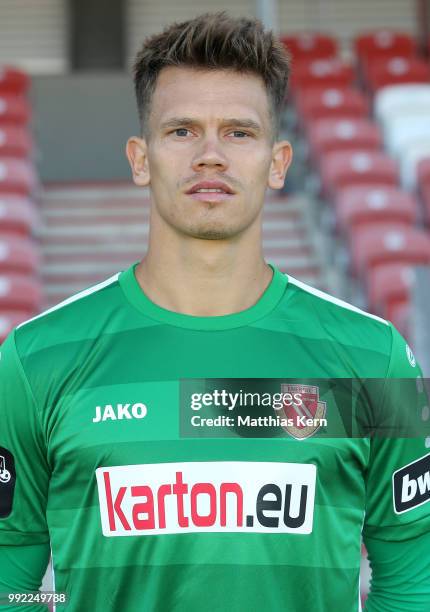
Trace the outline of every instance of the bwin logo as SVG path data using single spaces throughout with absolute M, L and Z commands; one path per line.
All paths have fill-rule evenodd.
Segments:
M 114 405 L 96 406 L 95 411 L 95 415 L 91 422 L 97 423 L 109 420 L 138 419 L 143 419 L 147 414 L 147 408 L 145 404 L 141 403 L 136 403 L 132 404 L 128 403 L 129 404 L 118 404 L 114 407 Z
M 394 511 L 398 514 L 408 511 L 430 501 L 430 454 L 421 458 L 394 472 L 393 477 L 393 493 Z

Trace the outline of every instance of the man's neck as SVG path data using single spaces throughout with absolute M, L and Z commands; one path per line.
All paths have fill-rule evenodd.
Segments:
M 272 280 L 273 272 L 265 262 L 260 251 L 248 255 L 247 260 L 226 257 L 217 261 L 208 261 L 208 257 L 166 257 L 158 258 L 149 250 L 147 255 L 136 268 L 136 277 L 140 286 L 148 298 L 159 306 L 172 311 L 195 316 L 218 316 L 230 314 L 250 308 L 258 301 Z

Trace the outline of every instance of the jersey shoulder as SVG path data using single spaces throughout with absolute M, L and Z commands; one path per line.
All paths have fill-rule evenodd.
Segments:
M 62 344 L 69 342 L 73 342 L 82 338 L 94 337 L 109 317 L 121 296 L 121 291 L 118 282 L 120 271 L 107 279 L 75 294 L 48 309 L 18 325 L 14 331 L 17 344 L 23 354 L 35 352 L 51 345 Z
M 313 287 L 289 275 L 288 276 L 289 284 L 293 285 L 299 293 L 302 293 L 302 297 L 306 297 L 307 301 L 314 306 L 321 310 L 322 314 L 326 313 L 327 315 L 332 316 L 336 314 L 340 317 L 349 320 L 350 318 L 356 322 L 360 320 L 366 325 L 370 320 L 377 322 L 377 325 L 390 326 L 390 322 L 378 316 L 363 310 L 345 301 Z
M 306 313 L 312 313 L 312 318 L 318 320 L 318 327 L 327 338 L 335 341 L 349 349 L 355 348 L 360 350 L 361 357 L 374 353 L 378 353 L 386 359 L 386 377 L 407 377 L 419 375 L 420 369 L 410 347 L 407 342 L 390 321 L 361 309 L 347 302 L 315 288 L 295 278 L 288 275 L 289 282 L 297 292 L 298 306 Z
M 382 372 L 388 368 L 388 362 L 392 347 L 392 325 L 387 320 L 367 312 L 347 302 L 315 288 L 289 275 L 289 285 L 292 291 L 292 299 L 286 302 L 285 307 L 294 308 L 294 313 L 301 322 L 301 333 L 325 345 L 337 346 L 337 350 L 349 358 L 354 354 L 356 362 L 365 361 L 373 355 L 379 364 L 378 375 L 383 376 Z

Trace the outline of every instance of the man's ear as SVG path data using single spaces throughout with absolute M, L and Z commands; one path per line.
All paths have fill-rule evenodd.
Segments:
M 269 172 L 268 185 L 271 189 L 281 189 L 284 185 L 285 177 L 288 169 L 291 163 L 293 154 L 291 144 L 287 141 L 280 141 L 273 144 L 272 155 L 272 159 Z
M 150 176 L 147 152 L 147 144 L 144 138 L 132 137 L 128 139 L 126 146 L 126 154 L 132 170 L 134 183 L 139 186 L 148 186 L 150 182 Z

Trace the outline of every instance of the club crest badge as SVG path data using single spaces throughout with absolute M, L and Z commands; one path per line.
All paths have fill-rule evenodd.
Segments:
M 326 402 L 320 400 L 319 395 L 319 387 L 314 385 L 292 384 L 281 384 L 281 392 L 284 394 L 291 394 L 294 398 L 301 397 L 301 401 L 291 402 L 284 403 L 283 410 L 287 424 L 282 427 L 288 434 L 296 439 L 305 439 L 314 435 L 322 426 L 327 424 L 326 419 Z

